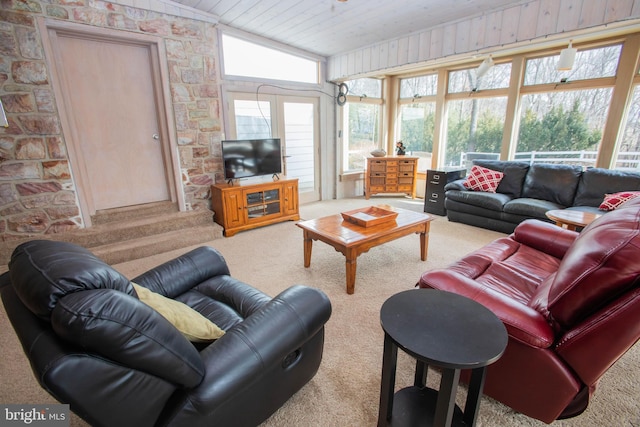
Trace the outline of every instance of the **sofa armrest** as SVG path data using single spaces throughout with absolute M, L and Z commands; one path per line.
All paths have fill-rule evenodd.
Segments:
M 202 246 L 158 266 L 131 280 L 161 295 L 173 298 L 187 291 L 197 285 L 212 277 L 230 274 L 225 258 L 215 249 L 207 246 Z
M 512 236 L 517 242 L 558 258 L 562 259 L 564 255 L 580 233 L 574 231 L 568 230 L 550 223 L 533 219 L 528 219 L 519 224 L 514 231 Z
M 459 179 L 446 184 L 444 188 L 445 192 L 449 190 L 469 191 L 464 187 L 463 182 L 467 179 L 465 178 L 461 179 Z
M 452 270 L 440 269 L 430 271 L 423 274 L 419 282 L 420 288 L 432 288 L 450 292 L 467 297 L 483 305 L 490 310 L 504 323 L 509 336 L 529 346 L 540 348 L 548 348 L 554 343 L 555 335 L 553 330 L 541 313 L 530 307 L 484 286 L 481 283 Z
M 331 315 L 331 304 L 326 295 L 318 289 L 297 285 L 289 288 L 281 293 L 238 325 L 228 330 L 225 335 L 201 352 L 206 370 L 205 377 L 200 386 L 190 391 L 187 400 L 194 410 L 201 414 L 207 414 L 223 403 L 242 393 L 261 377 L 262 373 L 276 364 L 285 370 L 295 367 L 297 357 L 306 357 L 295 352 L 320 331 Z

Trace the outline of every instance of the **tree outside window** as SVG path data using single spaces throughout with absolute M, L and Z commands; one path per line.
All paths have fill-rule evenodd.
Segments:
M 431 165 L 431 160 L 434 141 L 435 117 L 435 96 L 437 92 L 437 74 L 408 78 L 400 80 L 400 93 L 398 122 L 399 126 L 397 139 L 401 140 L 406 148 L 407 154 L 418 157 L 418 170 L 427 170 Z
M 343 108 L 344 149 L 342 166 L 344 171 L 353 171 L 364 170 L 366 165 L 366 158 L 370 156 L 371 151 L 382 148 L 381 128 L 382 118 L 382 82 L 377 79 L 360 79 L 346 82 L 349 89 L 346 103 Z
M 618 150 L 615 165 L 615 169 L 638 171 L 640 170 L 640 86 L 636 85 L 634 89 L 633 96 L 629 108 L 624 129 L 618 142 Z
M 473 159 L 498 159 L 500 155 L 507 105 L 507 98 L 504 94 L 510 80 L 511 63 L 494 65 L 484 76 L 477 76 L 477 68 L 458 70 L 450 72 L 448 90 L 451 100 L 447 102 L 447 134 L 445 152 L 445 166 L 456 166 L 470 169 Z
M 528 93 L 522 96 L 520 123 L 515 159 L 533 162 L 552 162 L 592 167 L 595 163 L 611 100 L 613 81 L 601 83 L 596 80 L 615 76 L 621 49 L 621 45 L 612 45 L 578 52 L 572 71 L 560 71 L 556 70 L 558 55 L 531 59 L 527 60 L 524 83 Z M 588 86 L 591 79 L 593 88 L 575 89 L 570 82 L 582 80 L 580 87 Z M 555 83 L 554 87 L 548 84 Z

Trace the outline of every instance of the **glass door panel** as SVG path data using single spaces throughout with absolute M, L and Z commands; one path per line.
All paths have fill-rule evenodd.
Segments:
M 313 103 L 302 103 L 284 102 L 284 120 L 286 147 L 286 155 L 285 164 L 287 178 L 298 178 L 299 190 L 302 193 L 315 190 L 315 176 L 316 172 L 315 161 L 315 149 L 314 112 L 315 108 Z

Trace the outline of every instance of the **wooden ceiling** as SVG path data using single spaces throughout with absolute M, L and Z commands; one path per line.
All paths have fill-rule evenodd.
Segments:
M 500 9 L 506 9 L 530 0 L 349 0 L 345 1 L 335 0 L 172 0 L 178 3 L 209 13 L 217 17 L 219 23 L 323 56 L 330 56 L 350 51 L 382 41 L 408 35 L 415 32 L 439 26 L 444 23 L 457 21 Z

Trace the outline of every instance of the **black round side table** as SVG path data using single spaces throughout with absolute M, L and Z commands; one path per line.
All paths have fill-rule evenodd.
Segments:
M 378 426 L 471 426 L 475 424 L 485 378 L 486 367 L 500 358 L 505 350 L 508 337 L 503 323 L 486 307 L 470 299 L 453 293 L 430 289 L 417 289 L 401 292 L 391 297 L 383 304 L 380 314 L 382 327 L 385 333 Z M 403 389 L 394 394 L 398 347 L 416 359 L 414 385 Z M 455 403 L 456 392 L 462 369 L 472 369 L 464 412 Z M 439 390 L 434 390 L 425 386 L 429 363 L 442 369 L 442 375 Z

